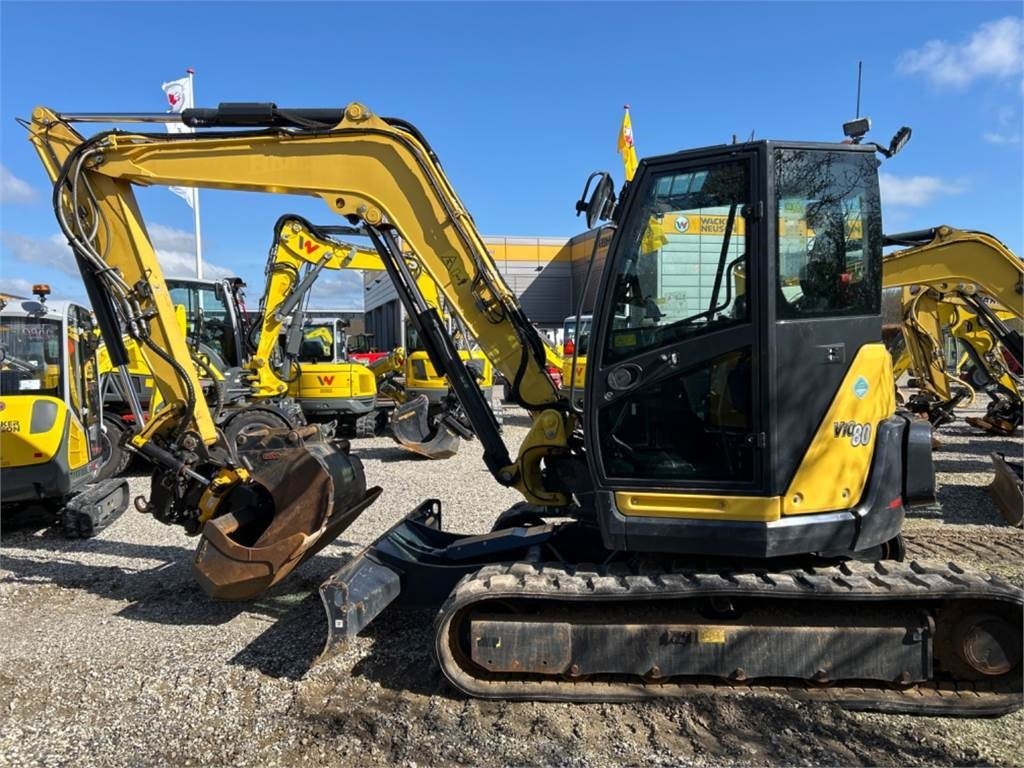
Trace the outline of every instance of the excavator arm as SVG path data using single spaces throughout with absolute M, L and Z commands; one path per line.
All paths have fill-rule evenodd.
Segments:
M 361 230 L 348 226 L 317 227 L 296 214 L 285 214 L 276 223 L 266 269 L 267 281 L 260 312 L 260 334 L 252 365 L 256 388 L 268 391 L 283 390 L 283 377 L 294 378 L 293 371 L 303 339 L 303 306 L 321 271 L 350 269 L 385 271 L 385 263 L 377 251 L 334 239 L 332 235 L 364 235 Z M 407 450 L 434 459 L 447 458 L 457 453 L 462 436 L 471 437 L 472 433 L 449 408 L 455 404 L 444 386 L 445 395 L 433 410 L 427 396 L 407 397 L 407 392 L 391 381 L 392 366 L 379 364 L 372 370 L 381 392 L 398 404 L 390 413 L 391 431 L 395 440 Z M 415 280 L 418 293 L 430 308 L 441 311 L 441 300 L 436 284 L 412 258 L 406 258 L 407 265 Z M 396 350 L 384 360 L 406 364 L 406 387 L 412 377 L 413 361 L 406 359 L 404 350 Z M 277 341 L 286 324 L 285 348 L 282 355 Z M 435 373 L 432 380 L 443 382 Z M 422 359 L 418 365 L 426 370 Z
M 885 244 L 910 246 L 886 255 L 883 260 L 883 288 L 906 286 L 921 286 L 933 289 L 940 295 L 954 294 L 963 298 L 982 319 L 992 322 L 996 311 L 983 299 L 986 295 L 998 305 L 1019 317 L 1024 316 L 1024 263 L 996 238 L 985 233 L 940 226 L 932 229 L 886 236 Z M 1000 340 L 1020 363 L 1023 356 L 1021 334 L 1012 331 L 1007 333 L 997 331 Z
M 550 506 L 565 506 L 568 495 L 551 485 L 541 465 L 545 456 L 564 451 L 570 430 L 567 406 L 547 375 L 544 345 L 495 266 L 471 218 L 451 186 L 431 148 L 413 127 L 401 120 L 380 118 L 356 102 L 341 110 L 280 110 L 272 105 L 224 105 L 214 110 L 186 110 L 181 119 L 193 127 L 253 129 L 192 135 L 105 132 L 85 141 L 69 124 L 76 119 L 118 121 L 118 116 L 63 116 L 44 107 L 34 110 L 30 137 L 57 183 L 59 208 L 75 227 L 68 227 L 76 251 L 96 255 L 95 271 L 114 268 L 124 274 L 119 285 L 131 322 L 155 321 L 161 332 L 155 343 L 166 349 L 181 342 L 179 333 L 164 330 L 173 314 L 153 250 L 134 199 L 132 185 L 173 185 L 320 197 L 334 213 L 365 228 L 379 252 L 387 254 L 385 265 L 437 368 L 448 377 L 484 447 L 485 462 L 500 483 L 518 488 L 529 501 Z M 509 456 L 494 418 L 442 327 L 439 316 L 422 300 L 398 246 L 399 239 L 443 292 L 464 325 L 499 371 L 512 383 L 513 396 L 521 405 L 540 414 L 514 462 Z M 212 424 L 190 394 L 196 390 L 195 372 L 176 372 L 170 364 L 153 371 L 168 402 L 184 404 L 172 411 L 189 423 L 196 422 L 205 443 L 213 442 Z M 97 200 L 86 216 L 73 216 L 70 202 L 83 200 L 88 189 Z M 188 359 L 184 347 L 168 357 Z M 169 116 L 148 116 L 146 120 L 167 120 Z M 138 296 L 138 285 L 153 296 Z

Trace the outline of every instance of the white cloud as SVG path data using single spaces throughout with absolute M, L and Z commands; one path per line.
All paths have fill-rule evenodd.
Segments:
M 36 197 L 36 190 L 26 182 L 14 176 L 4 165 L 0 164 L 0 203 L 23 203 L 32 202 Z
M 194 250 L 185 251 L 160 249 L 158 248 L 156 252 L 166 277 L 195 277 L 195 255 Z M 212 279 L 230 276 L 234 274 L 232 270 L 217 264 L 210 262 L 204 258 L 203 263 L 203 279 Z
M 923 75 L 939 86 L 965 87 L 975 80 L 984 77 L 1006 78 L 1018 76 L 1024 68 L 1024 20 L 1016 17 L 1007 17 L 985 23 L 972 33 L 966 42 L 952 43 L 940 40 L 930 40 L 921 48 L 905 51 L 897 61 L 897 70 L 907 75 Z
M 963 191 L 963 186 L 957 183 L 946 181 L 937 177 L 926 176 L 899 177 L 885 172 L 879 174 L 880 193 L 883 205 L 890 206 L 922 207 L 938 197 L 958 194 Z
M 70 249 L 63 235 L 55 234 L 45 238 L 38 238 L 11 232 L 1 232 L 0 239 L 16 260 L 34 265 L 33 271 L 41 265 L 44 269 L 53 269 L 78 278 L 79 274 Z M 195 277 L 194 237 L 191 233 L 158 224 L 148 225 L 150 237 L 166 277 Z M 226 277 L 232 274 L 231 270 L 215 263 L 204 260 L 204 278 Z
M 32 297 L 33 282 L 22 278 L 5 278 L 0 278 L 0 293 L 9 294 L 25 297 Z
M 345 271 L 329 276 L 321 273 L 312 287 L 310 295 L 310 308 L 347 309 L 361 309 L 363 305 L 363 295 L 364 291 L 362 273 L 355 271 Z
M 1020 144 L 1022 138 L 1020 133 L 1003 133 L 990 131 L 983 134 L 984 140 L 990 143 L 998 145 L 1015 144 Z
M 194 251 L 195 238 L 194 233 L 156 223 L 147 225 L 147 229 L 152 243 L 156 249 L 163 249 L 175 251 Z
M 73 259 L 71 250 L 63 236 L 56 234 L 43 238 L 38 238 L 7 231 L 0 233 L 0 240 L 17 260 L 33 265 L 31 269 L 54 269 L 60 272 L 77 277 L 79 273 Z

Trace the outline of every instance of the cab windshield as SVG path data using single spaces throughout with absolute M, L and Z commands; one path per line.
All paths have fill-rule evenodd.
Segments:
M 0 317 L 0 396 L 25 395 L 43 395 L 62 398 L 64 373 L 61 353 L 62 329 L 60 320 L 17 317 Z
M 172 302 L 183 307 L 186 315 L 186 330 L 190 345 L 195 346 L 203 345 L 221 359 L 213 361 L 220 368 L 221 360 L 225 366 L 237 366 L 241 362 L 236 360 L 235 331 L 228 308 L 221 291 L 217 291 L 210 287 L 202 287 L 186 284 L 170 288 Z
M 323 324 L 308 326 L 304 329 L 298 359 L 300 363 L 320 363 L 336 361 L 335 350 L 335 338 L 332 326 Z
M 639 193 L 641 202 L 620 235 L 626 245 L 615 280 L 612 312 L 622 317 L 609 331 L 605 353 L 608 362 L 615 362 L 688 338 L 747 322 L 746 280 L 748 255 L 749 182 L 746 162 L 738 161 L 697 166 L 687 170 L 650 174 Z

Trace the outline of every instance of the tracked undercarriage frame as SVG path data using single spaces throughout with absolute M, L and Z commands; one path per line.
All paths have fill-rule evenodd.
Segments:
M 990 716 L 1017 710 L 1023 703 L 1020 672 L 1022 591 L 1002 580 L 941 561 L 860 561 L 822 558 L 812 566 L 779 560 L 754 564 L 704 558 L 632 558 L 596 564 L 585 561 L 587 538 L 599 553 L 598 540 L 577 522 L 547 524 L 524 508 L 504 517 L 513 525 L 480 536 L 466 536 L 442 531 L 440 503 L 433 499 L 421 505 L 320 588 L 329 618 L 328 648 L 359 632 L 390 603 L 437 608 L 434 656 L 450 682 L 468 695 L 486 698 L 573 701 L 617 701 L 688 696 L 699 693 L 781 693 L 801 699 L 832 702 L 849 709 L 937 715 Z

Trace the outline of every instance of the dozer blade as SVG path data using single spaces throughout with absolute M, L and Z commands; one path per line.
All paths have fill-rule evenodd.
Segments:
M 263 438 L 266 450 L 252 482 L 233 490 L 229 511 L 206 522 L 193 564 L 193 575 L 208 594 L 215 599 L 240 600 L 254 597 L 283 579 L 296 567 L 335 539 L 381 494 L 379 486 L 367 490 L 361 462 L 347 452 L 347 446 L 340 448 L 325 442 L 277 449 L 270 430 Z
M 1024 464 L 1007 462 L 1004 455 L 993 451 L 990 455 L 995 469 L 995 476 L 988 488 L 989 493 L 1003 517 L 1013 526 L 1021 527 L 1024 522 L 1024 478 L 1022 474 L 1024 470 Z
M 499 561 L 513 561 L 523 557 L 552 537 L 555 527 L 543 524 L 531 526 L 514 525 L 482 535 L 469 535 L 442 530 L 441 504 L 437 499 L 429 499 L 422 503 L 324 582 L 319 590 L 327 614 L 328 635 L 324 651 L 324 657 L 359 633 L 391 603 L 420 607 L 439 607 L 459 581 L 484 565 Z
M 439 420 L 432 426 L 429 414 L 429 402 L 425 395 L 420 395 L 400 405 L 393 411 L 390 424 L 394 438 L 400 445 L 408 450 L 432 459 L 450 458 L 457 453 L 462 440 L 448 425 L 444 419 Z
M 110 478 L 88 486 L 85 490 L 68 500 L 60 515 L 64 534 L 70 538 L 89 538 L 97 534 L 117 519 L 127 508 L 129 500 L 128 482 L 122 478 Z

